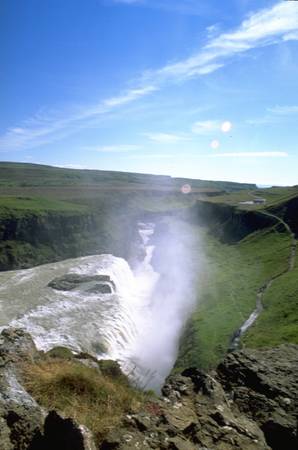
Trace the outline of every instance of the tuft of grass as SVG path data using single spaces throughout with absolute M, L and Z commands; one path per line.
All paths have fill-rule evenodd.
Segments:
M 50 410 L 56 410 L 66 417 L 72 417 L 79 423 L 88 427 L 93 433 L 97 442 L 101 441 L 106 434 L 119 423 L 124 413 L 132 409 L 137 410 L 143 403 L 145 396 L 138 391 L 130 387 L 121 377 L 111 378 L 104 376 L 97 370 L 83 365 L 75 361 L 52 358 L 45 358 L 36 363 L 28 363 L 24 365 L 23 372 L 24 386 L 40 405 Z

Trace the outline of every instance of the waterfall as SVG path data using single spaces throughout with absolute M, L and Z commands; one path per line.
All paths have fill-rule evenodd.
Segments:
M 127 374 L 134 371 L 133 353 L 145 322 L 144 318 L 149 319 L 148 306 L 152 290 L 158 278 L 150 264 L 154 246 L 146 245 L 153 231 L 153 226 L 140 224 L 140 234 L 142 238 L 146 255 L 134 274 L 124 259 L 109 255 L 99 255 L 77 258 L 56 263 L 43 265 L 32 269 L 7 272 L 0 273 L 0 304 L 1 320 L 0 325 L 7 325 L 24 328 L 31 334 L 38 348 L 45 351 L 57 346 L 66 346 L 76 352 L 84 351 L 100 358 L 109 358 L 118 360 Z M 87 293 L 81 290 L 67 291 L 57 291 L 48 286 L 49 281 L 68 273 L 83 275 L 108 275 L 116 287 L 116 291 L 110 294 Z
M 118 360 L 123 370 L 139 386 L 158 390 L 174 364 L 179 335 L 185 320 L 185 297 L 185 286 L 177 281 L 181 276 L 175 265 L 175 258 L 172 254 L 169 262 L 170 286 L 165 287 L 161 282 L 160 275 L 154 271 L 151 262 L 154 249 L 150 239 L 154 232 L 154 224 L 139 223 L 139 231 L 144 247 L 144 258 L 133 271 L 124 259 L 110 255 L 97 255 L 71 259 L 30 269 L 0 273 L 0 327 L 7 325 L 23 328 L 31 334 L 38 348 L 45 351 L 57 346 L 65 346 L 76 352 L 86 352 L 99 358 Z M 85 288 L 90 288 L 90 281 L 71 290 L 56 290 L 48 285 L 51 281 L 68 274 L 89 277 L 103 275 L 110 280 L 111 293 L 99 293 Z M 174 246 L 170 241 L 168 247 L 178 249 L 176 237 Z M 179 260 L 184 262 L 179 253 Z

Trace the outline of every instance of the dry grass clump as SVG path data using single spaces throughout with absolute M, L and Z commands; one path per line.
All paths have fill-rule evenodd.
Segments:
M 53 409 L 59 411 L 63 416 L 74 418 L 77 422 L 86 426 L 94 433 L 95 438 L 99 442 L 107 432 L 118 424 L 122 415 L 131 409 L 137 410 L 141 405 L 144 399 L 142 394 L 128 385 L 122 377 L 108 378 L 95 369 L 87 367 L 77 362 L 68 360 L 47 358 L 34 364 L 26 364 L 23 369 L 24 386 L 37 402 L 49 410 Z

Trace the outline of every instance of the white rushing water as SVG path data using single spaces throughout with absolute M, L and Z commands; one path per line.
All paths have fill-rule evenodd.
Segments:
M 145 252 L 145 258 L 133 272 L 125 260 L 111 255 L 98 255 L 66 260 L 58 263 L 48 264 L 25 270 L 4 272 L 0 273 L 0 328 L 9 325 L 26 329 L 32 336 L 38 348 L 46 351 L 56 346 L 66 346 L 76 352 L 84 351 L 101 358 L 107 358 L 119 361 L 124 371 L 141 387 L 158 389 L 173 366 L 176 354 L 177 342 L 181 328 L 185 320 L 185 304 L 182 308 L 182 291 L 178 289 L 159 292 L 159 275 L 154 270 L 151 264 L 154 246 L 150 244 L 150 237 L 154 232 L 154 224 L 139 224 L 139 231 L 143 241 Z M 85 275 L 108 275 L 116 287 L 115 292 L 107 294 L 90 293 L 81 284 L 78 289 L 67 291 L 55 290 L 47 285 L 52 280 L 70 273 Z

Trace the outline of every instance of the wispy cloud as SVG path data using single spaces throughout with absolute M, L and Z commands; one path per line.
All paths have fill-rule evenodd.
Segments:
M 221 122 L 213 120 L 208 120 L 204 121 L 199 121 L 195 122 L 192 126 L 192 131 L 193 133 L 202 135 L 215 133 L 213 132 L 218 131 L 219 131 L 221 126 Z
M 267 111 L 274 114 L 281 115 L 289 115 L 298 114 L 298 105 L 287 105 L 281 106 L 277 105 L 277 106 L 269 108 L 267 108 Z
M 296 119 L 298 112 L 298 105 L 277 105 L 273 107 L 268 107 L 264 116 L 253 118 L 245 121 L 250 125 L 268 125 L 287 122 L 292 119 Z
M 145 154 L 143 153 L 139 153 L 137 154 L 131 155 L 130 153 L 129 158 L 132 159 L 163 159 L 176 158 L 176 156 L 175 154 L 163 153 L 149 153 Z
M 240 158 L 270 158 L 287 157 L 289 153 L 285 152 L 277 151 L 272 151 L 270 152 L 233 152 L 221 153 L 210 155 L 209 156 L 209 157 L 214 158 L 220 157 L 220 158 L 224 157 L 225 158 L 235 158 L 233 157 Z
M 163 68 L 151 74 L 151 77 L 158 76 L 162 79 L 177 78 L 184 79 L 212 72 L 223 66 L 229 58 L 240 54 L 257 47 L 266 46 L 278 43 L 284 40 L 297 39 L 298 31 L 298 10 L 297 5 L 292 2 L 279 2 L 271 8 L 264 9 L 251 15 L 241 23 L 239 27 L 228 33 L 222 33 L 218 36 L 209 40 L 206 45 L 190 57 L 176 63 L 167 65 Z
M 84 146 L 83 150 L 100 152 L 102 153 L 107 152 L 105 153 L 117 152 L 121 153 L 122 152 L 128 152 L 140 150 L 142 148 L 140 145 L 128 144 L 120 144 L 118 145 L 114 145 L 94 146 Z
M 80 128 L 86 127 L 95 119 L 103 117 L 116 109 L 139 99 L 158 89 L 159 88 L 148 85 L 140 88 L 131 89 L 117 96 L 106 99 L 97 104 L 80 109 L 74 112 L 62 114 L 43 113 L 42 115 L 39 113 L 24 122 L 18 127 L 9 128 L 0 138 L 0 151 L 5 152 L 37 147 L 46 144 L 78 130 Z
M 209 74 L 224 66 L 229 60 L 235 56 L 255 48 L 275 44 L 287 40 L 298 39 L 298 10 L 296 2 L 284 1 L 278 3 L 271 7 L 252 14 L 243 21 L 239 27 L 227 33 L 222 33 L 215 37 L 209 38 L 206 44 L 188 58 L 166 65 L 158 70 L 149 70 L 136 80 L 134 87 L 117 96 L 105 99 L 94 105 L 86 107 L 72 113 L 65 113 L 54 117 L 50 115 L 36 116 L 15 127 L 8 129 L 0 138 L 0 151 L 6 151 L 37 147 L 50 142 L 87 126 L 92 120 L 96 120 L 113 111 L 151 94 L 167 83 L 185 81 L 191 78 Z M 184 5 L 203 3 L 184 0 Z M 133 3 L 133 0 L 126 0 L 126 3 Z M 168 3 L 161 1 L 155 4 Z
M 187 135 L 182 135 L 166 133 L 143 133 L 144 137 L 145 136 L 152 141 L 165 144 L 170 143 L 175 143 L 183 141 L 190 140 L 190 137 L 186 136 Z
M 136 100 L 141 97 L 145 96 L 157 90 L 157 86 L 145 86 L 143 87 L 129 90 L 126 94 L 107 99 L 103 102 L 104 106 L 110 107 L 114 107 L 126 104 Z

